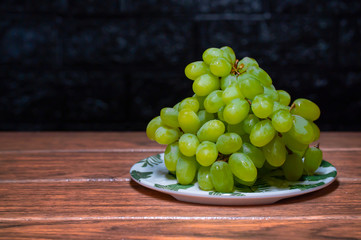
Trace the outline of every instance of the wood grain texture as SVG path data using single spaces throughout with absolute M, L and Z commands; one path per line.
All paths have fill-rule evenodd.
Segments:
M 306 239 L 361 239 L 361 133 L 331 132 L 322 133 L 320 140 L 325 159 L 333 164 L 338 170 L 337 180 L 328 187 L 316 192 L 283 200 L 271 205 L 253 206 L 211 206 L 181 202 L 168 195 L 145 188 L 130 179 L 129 170 L 134 163 L 144 158 L 164 151 L 164 147 L 148 140 L 144 132 L 127 132 L 123 133 L 105 132 L 1 132 L 0 137 L 0 239 L 168 239 Z
M 235 219 L 231 220 L 213 219 L 137 219 L 97 220 L 71 221 L 67 220 L 53 221 L 24 221 L 0 223 L 0 239 L 13 239 L 13 240 L 34 238 L 41 239 L 168 239 L 170 240 L 179 239 L 267 239 L 271 240 L 278 239 L 342 239 L 355 240 L 361 238 L 361 229 L 360 231 L 361 220 L 349 218 L 343 219 L 297 219 L 265 219 Z

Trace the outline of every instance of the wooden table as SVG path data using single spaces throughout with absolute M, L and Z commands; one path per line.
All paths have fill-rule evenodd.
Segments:
M 318 239 L 361 239 L 361 133 L 331 132 L 322 132 L 320 141 L 324 154 L 324 159 L 332 163 L 338 170 L 337 180 L 325 189 L 301 196 L 283 200 L 271 205 L 257 206 L 210 206 L 180 202 L 168 195 L 144 188 L 130 179 L 129 170 L 134 163 L 146 157 L 163 151 L 164 147 L 148 140 L 143 132 L 126 132 L 122 133 L 110 132 L 1 132 L 0 137 L 0 239 L 184 239 L 188 238 L 261 239 L 293 239 L 297 238 Z

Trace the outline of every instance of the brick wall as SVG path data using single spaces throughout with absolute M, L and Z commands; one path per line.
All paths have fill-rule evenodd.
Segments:
M 319 104 L 322 114 L 318 122 L 322 130 L 361 130 L 361 0 L 321 0 L 317 1 L 295 0 L 247 0 L 243 1 L 227 0 L 217 1 L 195 0 L 120 0 L 116 1 L 84 0 L 1 0 L 0 8 L 0 130 L 144 130 L 147 122 L 156 115 L 163 106 L 171 106 L 183 98 L 191 95 L 191 81 L 185 78 L 183 70 L 188 63 L 200 59 L 205 48 L 229 45 L 234 48 L 238 57 L 249 56 L 256 58 L 260 64 L 271 76 L 277 89 L 288 90 L 294 98 L 306 97 Z

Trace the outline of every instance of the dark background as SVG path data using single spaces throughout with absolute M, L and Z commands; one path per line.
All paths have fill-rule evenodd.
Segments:
M 229 0 L 217 1 L 195 0 L 120 0 L 116 1 L 56 0 L 19 1 L 0 0 L 0 130 L 144 130 L 148 121 L 159 113 L 161 107 L 172 106 L 183 98 L 192 95 L 191 82 L 184 75 L 184 68 L 188 63 L 201 59 L 202 52 L 209 47 L 231 46 L 239 58 L 246 56 L 254 57 L 270 75 L 276 88 L 287 90 L 293 98 L 304 97 L 314 101 L 321 107 L 321 117 L 317 122 L 322 130 L 348 131 L 361 129 L 361 0 L 321 0 L 317 1 L 295 0 L 253 0 L 239 1 Z

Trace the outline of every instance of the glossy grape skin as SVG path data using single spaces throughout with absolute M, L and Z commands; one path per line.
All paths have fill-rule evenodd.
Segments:
M 238 134 L 240 136 L 244 135 L 246 132 L 244 131 L 242 123 L 234 125 L 230 124 L 227 124 L 227 132 L 234 133 Z
M 264 86 L 264 94 L 265 94 L 271 97 L 272 100 L 278 102 L 279 100 L 279 95 L 274 86 L 272 85 L 268 87 Z
M 192 87 L 195 94 L 199 96 L 205 96 L 211 93 L 212 91 L 217 90 L 220 88 L 220 81 L 217 77 L 212 74 L 204 74 L 200 76 L 193 82 L 193 83 Z
M 146 133 L 147 137 L 151 140 L 155 140 L 155 133 L 158 128 L 163 125 L 162 121 L 160 116 L 156 116 L 158 117 L 153 118 L 148 124 L 146 128 Z
M 218 151 L 215 143 L 208 141 L 202 141 L 197 148 L 196 153 L 196 159 L 198 163 L 202 166 L 209 166 L 214 163 L 217 159 L 218 155 Z
M 198 184 L 200 189 L 205 191 L 209 191 L 213 189 L 213 184 L 211 180 L 210 173 L 210 166 L 207 167 L 201 166 L 200 167 L 198 170 L 197 178 Z
M 253 145 L 259 147 L 265 146 L 267 144 L 273 139 L 276 133 L 276 132 L 272 125 L 271 121 L 267 119 L 268 120 L 263 120 L 257 123 L 252 129 L 252 130 L 250 134 L 250 140 Z
M 280 103 L 275 101 L 273 104 L 273 111 L 271 115 L 271 119 L 272 117 L 272 115 L 278 111 L 280 110 L 284 110 L 289 111 L 289 107 L 284 105 Z
M 188 133 L 184 133 L 179 139 L 179 149 L 182 154 L 190 157 L 195 155 L 196 153 L 197 148 L 199 144 L 199 141 L 196 135 Z
M 178 111 L 173 108 L 170 108 L 166 107 L 161 110 L 160 115 L 163 124 L 164 124 L 168 126 L 173 128 L 177 128 L 179 127 L 178 118 Z
M 253 112 L 257 117 L 262 118 L 266 118 L 271 115 L 271 114 L 273 111 L 273 101 L 269 95 L 264 94 L 260 94 L 260 95 L 255 96 L 252 102 L 252 103 L 251 107 Z
M 192 97 L 196 99 L 198 101 L 199 105 L 199 110 L 203 110 L 205 109 L 204 106 L 204 101 L 206 97 L 207 96 L 199 96 L 195 94 L 192 96 Z
M 291 114 L 289 111 L 283 110 L 278 110 L 277 112 L 272 115 L 272 124 L 276 131 L 281 132 L 281 133 L 289 131 L 292 127 L 293 123 L 293 119 Z
M 311 122 L 312 128 L 313 126 L 314 133 L 314 137 L 313 141 L 317 141 L 320 137 L 320 130 L 318 126 L 313 122 Z
M 236 57 L 234 51 L 231 47 L 227 46 L 226 46 L 219 48 L 223 51 L 224 55 L 223 53 L 224 56 L 227 60 L 229 62 L 233 65 L 235 63 L 236 59 Z
M 164 162 L 167 169 L 172 172 L 176 171 L 176 167 L 178 159 L 181 155 L 178 144 L 178 142 L 175 142 L 168 145 L 167 146 L 165 150 L 164 157 Z
M 224 122 L 224 119 L 223 114 L 224 106 L 223 106 L 218 110 L 217 115 L 218 119 Z
M 195 61 L 197 62 L 193 62 L 187 65 L 185 69 L 185 73 L 186 77 L 190 79 L 190 80 L 194 80 L 200 76 L 209 72 L 210 71 L 208 65 L 206 64 L 202 61 Z
M 218 138 L 216 143 L 217 149 L 220 153 L 225 154 L 227 155 L 238 151 L 242 146 L 242 139 L 238 134 L 234 133 L 224 133 Z
M 313 128 L 310 122 L 302 117 L 297 115 L 292 115 L 293 120 L 293 124 L 292 128 L 287 133 L 299 142 L 303 144 L 309 144 L 314 141 L 313 140 L 315 136 Z
M 293 104 L 294 106 L 291 111 L 292 114 L 298 115 L 310 121 L 314 121 L 318 119 L 320 116 L 320 110 L 318 106 L 313 102 L 307 99 L 301 98 L 294 100 Z
M 304 163 L 303 167 L 305 171 L 308 175 L 313 175 L 320 165 L 323 159 L 323 154 L 321 150 L 319 148 L 315 147 L 312 147 L 307 149 L 304 155 Z
M 297 155 L 299 154 L 288 154 L 286 158 L 286 160 L 283 165 L 282 168 L 286 179 L 290 181 L 296 181 L 300 179 L 303 173 L 303 164 L 301 156 Z
M 191 110 L 189 109 L 184 109 L 180 111 L 178 115 L 178 121 L 181 128 L 185 133 L 191 133 L 195 134 L 197 132 L 201 125 L 200 124 L 200 119 L 199 119 L 197 114 Z
M 193 111 L 194 112 L 198 112 L 200 106 L 198 101 L 197 98 L 193 97 L 189 97 L 184 99 L 180 102 L 179 108 L 178 106 L 178 111 L 180 111 L 184 109 L 189 109 Z
M 282 135 L 282 139 L 285 144 L 292 152 L 296 153 L 301 156 L 303 156 L 304 153 L 308 147 L 308 144 L 304 144 L 299 142 L 287 133 L 285 133 Z
M 208 65 L 210 65 L 212 61 L 213 61 L 218 58 L 222 58 L 224 57 L 224 53 L 221 49 L 215 48 L 207 48 L 203 53 L 202 58 L 204 62 Z
M 257 66 L 252 66 L 247 69 L 247 73 L 248 73 L 255 76 L 261 83 L 263 85 L 267 87 L 271 86 L 272 84 L 272 80 L 270 76 L 268 75 L 266 71 L 265 71 L 261 68 Z
M 216 162 L 212 164 L 210 171 L 210 175 L 212 182 L 213 185 L 216 191 L 225 193 L 228 192 L 233 192 L 234 182 L 233 175 L 229 166 L 227 162 L 221 161 L 216 161 Z
M 248 70 L 249 68 L 254 66 L 255 67 L 259 67 L 259 66 L 256 60 L 252 58 L 248 57 L 245 57 L 243 58 L 238 62 L 237 67 L 239 73 L 242 73 Z
M 210 120 L 216 119 L 215 118 L 215 114 L 207 112 L 206 110 L 200 110 L 197 114 L 200 121 L 200 123 L 201 127 L 204 123 Z
M 222 99 L 222 91 L 220 90 L 216 90 L 212 92 L 205 98 L 204 104 L 205 110 L 210 113 L 215 113 L 219 111 L 219 109 L 225 105 Z
M 262 168 L 263 164 L 264 166 L 265 160 L 266 160 L 262 151 L 262 150 L 254 146 L 250 143 L 244 142 L 242 145 L 242 147 L 241 152 L 242 152 L 248 156 L 253 162 L 256 167 L 258 168 Z
M 253 78 L 247 78 L 240 82 L 240 86 L 242 94 L 247 98 L 252 100 L 254 97 L 264 92 L 264 88 L 258 80 Z
M 253 182 L 256 180 L 257 176 L 257 169 L 254 164 L 252 160 L 246 154 L 242 153 L 233 153 L 230 157 L 228 163 L 233 174 L 239 179 L 245 182 Z
M 230 63 L 224 58 L 218 58 L 214 60 L 210 63 L 210 70 L 215 76 L 222 77 L 226 76 L 229 74 L 230 74 L 232 67 L 231 63 Z
M 266 159 L 266 160 L 271 166 L 278 167 L 282 166 L 286 159 L 287 151 L 285 145 L 280 137 L 276 136 L 272 141 L 263 147 L 262 148 L 263 153 Z
M 178 159 L 176 167 L 176 176 L 178 183 L 184 185 L 191 184 L 195 178 L 197 170 L 197 165 L 194 155 L 193 157 L 189 157 L 182 155 L 178 158 Z
M 223 134 L 225 131 L 225 126 L 223 122 L 219 120 L 211 120 L 207 122 L 199 129 L 198 133 L 197 131 L 197 136 L 200 141 L 200 142 L 207 141 L 216 142 L 219 136 Z
M 245 133 L 250 134 L 253 127 L 260 121 L 258 117 L 257 118 L 254 114 L 250 114 L 242 121 L 241 125 L 242 124 L 243 129 Z
M 279 97 L 279 103 L 284 104 L 282 105 L 288 106 L 290 104 L 291 98 L 290 94 L 287 92 L 283 90 L 277 90 Z
M 167 145 L 172 143 L 178 140 L 179 136 L 179 131 L 176 129 L 165 126 L 160 126 L 155 132 L 155 139 L 157 143 Z
M 242 99 L 235 99 L 230 102 L 230 103 L 226 105 L 223 111 L 223 117 L 225 121 L 229 124 L 233 124 L 233 125 L 237 124 L 241 122 L 246 118 L 248 114 L 250 109 L 250 105 L 249 104 L 246 100 Z
M 225 89 L 224 90 L 222 94 L 222 99 L 225 104 L 228 104 L 233 100 L 237 98 L 243 99 L 244 97 L 238 85 L 233 85 L 231 86 L 230 86 Z
M 236 85 L 238 83 L 237 78 L 235 75 L 231 74 L 230 74 L 226 76 L 221 78 L 220 82 L 220 86 L 222 90 L 224 90 L 228 87 L 233 86 L 231 85 Z

